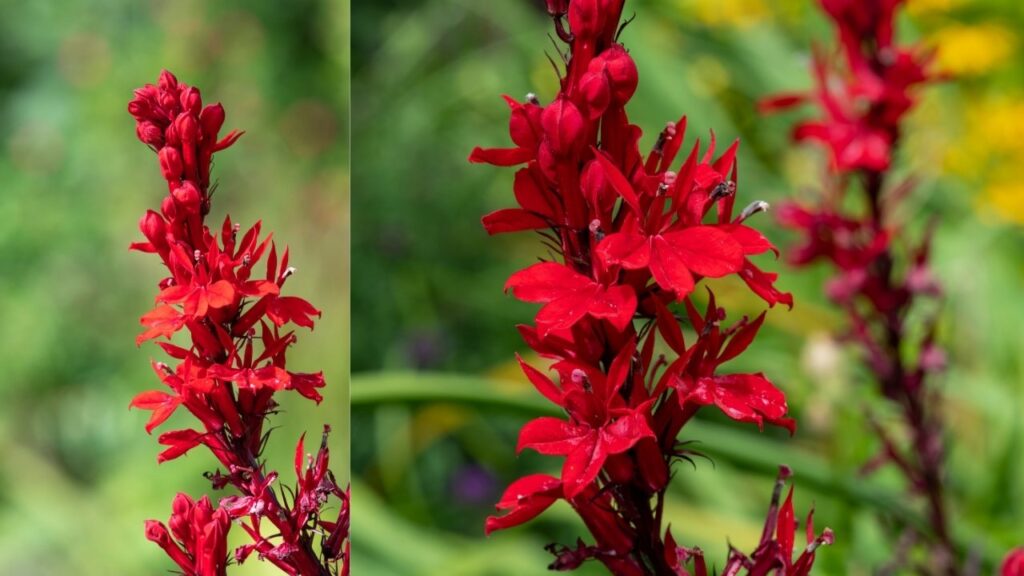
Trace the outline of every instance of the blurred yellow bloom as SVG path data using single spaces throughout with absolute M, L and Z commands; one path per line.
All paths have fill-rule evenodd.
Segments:
M 1004 178 L 993 182 L 985 189 L 981 198 L 983 214 L 992 215 L 999 219 L 1020 225 L 1024 225 L 1024 183 L 1017 179 Z
M 938 48 L 938 64 L 940 69 L 960 76 L 985 74 L 1007 62 L 1013 55 L 1017 38 L 1012 31 L 998 24 L 989 23 L 977 25 L 951 25 L 938 30 L 932 36 L 929 43 Z
M 1011 99 L 999 99 L 968 104 L 965 111 L 964 132 L 957 140 L 958 144 L 950 149 L 945 159 L 945 168 L 952 172 L 966 177 L 984 177 L 994 172 L 1001 172 L 1000 165 L 1019 165 L 1024 159 L 1024 101 Z
M 930 13 L 936 13 L 947 12 L 964 4 L 964 0 L 909 0 L 907 3 L 907 9 L 910 14 L 914 15 L 918 15 Z
M 715 27 L 723 26 L 734 27 L 744 27 L 758 23 L 766 19 L 770 14 L 770 10 L 764 0 L 676 0 L 679 8 L 691 14 L 696 20 L 705 25 Z

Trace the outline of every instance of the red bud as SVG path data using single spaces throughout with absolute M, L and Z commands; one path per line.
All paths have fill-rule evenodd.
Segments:
M 180 102 L 182 109 L 186 112 L 194 115 L 198 115 L 202 107 L 202 100 L 199 90 L 193 87 L 188 87 L 180 93 Z
M 161 147 L 164 143 L 164 134 L 162 130 L 152 122 L 144 121 L 138 123 L 136 127 L 137 137 L 144 143 L 156 147 Z
M 638 83 L 638 72 L 635 62 L 625 49 L 620 45 L 616 44 L 603 52 L 601 56 L 605 63 L 605 70 L 610 82 L 613 101 L 620 105 L 624 105 L 635 93 Z
M 202 199 L 200 191 L 196 187 L 191 181 L 184 181 L 181 186 L 177 187 L 173 192 L 173 196 L 176 202 L 190 211 L 197 209 Z
M 216 141 L 216 137 L 224 123 L 225 119 L 225 111 L 220 103 L 206 106 L 201 112 L 199 116 L 199 121 L 204 137 L 210 141 Z
M 564 98 L 560 98 L 544 109 L 541 119 L 546 141 L 550 143 L 553 153 L 560 156 L 566 155 L 579 148 L 582 144 L 581 138 L 584 128 L 584 120 L 581 113 L 573 103 Z
M 175 183 L 180 181 L 183 171 L 183 165 L 180 153 L 176 148 L 169 146 L 162 147 L 158 154 L 161 168 L 164 178 L 169 182 Z
M 168 245 L 166 239 L 166 227 L 164 219 L 154 211 L 150 210 L 140 219 L 140 229 L 144 236 L 157 250 L 162 252 Z
M 585 108 L 587 115 L 590 120 L 594 120 L 600 117 L 609 106 L 611 98 L 611 92 L 608 80 L 606 76 L 603 72 L 588 72 L 580 79 L 580 92 L 586 104 Z
M 199 126 L 194 116 L 186 112 L 183 112 L 177 116 L 174 126 L 183 144 L 193 144 L 198 141 L 199 130 Z
M 171 91 L 176 90 L 178 83 L 176 77 L 170 72 L 166 70 L 162 70 L 158 80 L 158 86 L 163 90 Z

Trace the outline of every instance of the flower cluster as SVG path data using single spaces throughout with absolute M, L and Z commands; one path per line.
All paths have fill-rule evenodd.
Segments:
M 286 248 L 281 255 L 269 236 L 262 238 L 259 222 L 240 235 L 240 227 L 227 217 L 217 234 L 205 226 L 212 194 L 210 171 L 213 154 L 232 145 L 242 133 L 235 131 L 219 136 L 226 115 L 220 103 L 203 106 L 200 92 L 164 70 L 157 84 L 138 89 L 128 108 L 135 120 L 138 138 L 155 151 L 169 192 L 157 211 L 149 210 L 139 222 L 145 241 L 132 244 L 132 249 L 158 255 L 170 274 L 160 282 L 155 308 L 142 317 L 143 331 L 136 344 L 155 338 L 172 363 L 154 362 L 153 369 L 166 389 L 141 392 L 130 405 L 152 413 L 145 430 L 152 432 L 182 406 L 198 420 L 199 427 L 163 432 L 157 440 L 167 448 L 158 456 L 158 463 L 174 459 L 203 444 L 225 469 L 207 474 L 216 490 L 232 485 L 241 495 L 222 498 L 215 510 L 208 497 L 195 501 L 182 493 L 175 499 L 169 527 L 157 521 L 147 522 L 146 536 L 161 546 L 186 575 L 215 576 L 224 574 L 228 563 L 226 536 L 232 522 L 239 524 L 254 541 L 234 551 L 234 560 L 240 563 L 255 551 L 288 575 L 323 575 L 347 570 L 348 492 L 339 487 L 328 468 L 327 427 L 317 456 L 306 463 L 301 439 L 296 450 L 295 487 L 276 486 L 277 472 L 268 472 L 260 456 L 268 436 L 265 420 L 276 409 L 275 394 L 289 389 L 320 403 L 323 374 L 289 371 L 285 353 L 297 339 L 289 324 L 311 329 L 320 312 L 303 298 L 281 295 L 284 284 L 293 273 Z M 322 515 L 331 495 L 340 501 L 340 516 L 333 523 Z M 188 333 L 189 346 L 179 346 L 169 341 L 180 330 Z M 263 521 L 272 524 L 273 531 L 260 528 Z
M 797 124 L 793 134 L 795 140 L 812 140 L 826 148 L 830 158 L 830 177 L 816 206 L 791 204 L 779 210 L 781 223 L 803 234 L 803 244 L 790 253 L 790 262 L 799 266 L 826 260 L 836 271 L 827 288 L 828 295 L 848 315 L 851 340 L 860 345 L 867 367 L 877 381 L 880 393 L 897 407 L 909 432 L 910 446 L 904 446 L 872 415 L 870 419 L 882 446 L 880 455 L 865 465 L 866 472 L 886 463 L 895 464 L 907 479 L 911 490 L 925 499 L 932 531 L 928 536 L 932 562 L 929 573 L 956 574 L 957 554 L 951 537 L 943 493 L 943 432 L 937 404 L 937 392 L 930 377 L 945 368 L 945 355 L 935 341 L 938 315 L 931 313 L 919 331 L 906 323 L 910 310 L 941 295 L 941 288 L 929 265 L 932 225 L 920 240 L 909 239 L 892 216 L 898 202 L 910 192 L 912 181 L 892 184 L 890 169 L 900 136 L 902 120 L 915 103 L 915 87 L 938 79 L 930 70 L 931 55 L 913 47 L 899 46 L 895 41 L 895 17 L 902 0 L 821 0 L 821 5 L 835 25 L 841 59 L 817 53 L 812 67 L 817 86 L 812 94 L 786 94 L 765 100 L 761 107 L 768 112 L 804 102 L 814 103 L 822 117 Z M 857 185 L 863 195 L 863 210 L 853 210 L 846 197 Z M 915 529 L 906 527 L 908 539 Z
M 663 527 L 663 503 L 673 464 L 692 455 L 676 437 L 701 407 L 712 405 L 734 420 L 795 430 L 782 392 L 762 373 L 734 373 L 722 367 L 752 344 L 765 315 L 728 324 L 710 289 L 702 312 L 694 295 L 700 280 L 737 275 L 769 305 L 793 303 L 790 296 L 774 287 L 775 275 L 759 269 L 750 258 L 774 250 L 772 244 L 745 221 L 768 206 L 757 201 L 735 214 L 737 142 L 716 157 L 714 134 L 704 154 L 697 141 L 677 171 L 672 169 L 684 139 L 686 119 L 666 125 L 646 159 L 639 150 L 640 128 L 629 123 L 625 107 L 637 88 L 638 70 L 628 51 L 617 41 L 624 0 L 548 0 L 557 36 L 569 46 L 559 94 L 545 106 L 532 93 L 522 102 L 505 97 L 511 110 L 510 131 L 513 148 L 475 148 L 469 161 L 520 167 L 514 178 L 514 195 L 520 207 L 500 210 L 483 217 L 483 226 L 492 234 L 535 229 L 558 258 L 536 264 L 512 275 L 505 288 L 521 300 L 543 304 L 532 326 L 518 327 L 527 345 L 549 361 L 558 381 L 520 359 L 523 371 L 540 394 L 565 411 L 566 418 L 541 417 L 524 425 L 517 447 L 564 458 L 560 477 L 534 474 L 513 482 L 497 505 L 505 514 L 487 519 L 486 533 L 519 525 L 539 515 L 556 501 L 565 499 L 586 523 L 595 543 L 552 548 L 555 569 L 573 569 L 588 559 L 597 559 L 616 575 L 685 574 L 691 560 L 700 575 L 706 570 L 697 552 L 676 545 L 669 530 Z M 762 575 L 768 569 L 807 575 L 817 546 L 809 547 L 802 559 L 792 562 L 792 506 L 789 500 L 781 513 L 773 507 L 759 551 L 748 557 L 738 553 L 730 566 Z M 693 336 L 685 336 L 678 313 L 691 324 Z M 655 354 L 659 341 L 668 354 Z

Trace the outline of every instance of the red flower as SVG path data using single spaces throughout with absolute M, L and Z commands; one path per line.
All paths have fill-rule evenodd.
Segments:
M 1024 576 L 1024 546 L 1010 551 L 1005 558 L 1001 567 L 1000 576 Z
M 636 295 L 629 286 L 607 287 L 561 264 L 546 262 L 534 265 L 513 275 L 506 284 L 505 289 L 524 301 L 545 303 L 536 316 L 536 321 L 542 337 L 553 331 L 568 329 L 585 316 L 605 319 L 618 329 L 622 329 L 631 321 L 636 308 Z
M 676 438 L 702 405 L 715 404 L 736 420 L 793 427 L 786 414 L 786 397 L 761 374 L 717 374 L 718 366 L 740 354 L 752 341 L 763 318 L 725 330 L 717 327 L 725 312 L 711 304 L 714 316 L 694 322 L 697 338 L 687 347 L 678 319 L 668 306 L 681 300 L 692 310 L 691 294 L 700 280 L 738 274 L 765 302 L 792 304 L 792 298 L 774 287 L 776 276 L 759 270 L 749 258 L 775 249 L 769 241 L 744 221 L 768 205 L 756 201 L 733 218 L 733 204 L 737 190 L 736 141 L 715 160 L 715 135 L 702 158 L 698 141 L 677 172 L 672 170 L 685 134 L 686 119 L 667 124 L 646 159 L 639 152 L 640 129 L 630 123 L 624 108 L 638 87 L 638 66 L 617 39 L 624 0 L 548 1 L 557 36 L 568 44 L 569 52 L 558 95 L 545 106 L 532 94 L 521 103 L 509 97 L 511 148 L 475 148 L 468 160 L 502 166 L 521 165 L 512 184 L 517 205 L 483 216 L 482 224 L 489 234 L 535 229 L 558 261 L 541 262 L 512 274 L 505 287 L 521 300 L 542 303 L 533 325 L 518 327 L 525 341 L 538 355 L 552 360 L 558 383 L 520 359 L 524 373 L 540 394 L 566 412 L 566 418 L 540 417 L 523 425 L 517 448 L 563 457 L 560 476 L 532 475 L 513 482 L 497 506 L 505 515 L 489 517 L 484 530 L 489 533 L 534 519 L 558 499 L 566 499 L 592 535 L 592 543 L 579 538 L 573 546 L 548 546 L 555 557 L 551 569 L 570 570 L 593 558 L 615 575 L 684 574 L 674 544 L 670 555 L 663 539 L 663 504 L 673 462 L 689 457 Z M 676 357 L 654 355 L 659 335 Z
M 495 531 L 517 526 L 530 520 L 537 516 L 559 499 L 563 497 L 561 480 L 553 477 L 541 474 L 536 474 L 521 478 L 509 485 L 496 506 L 498 510 L 505 510 L 509 511 L 503 516 L 492 516 L 487 518 L 485 529 L 485 534 L 489 535 Z
M 207 498 L 195 503 L 182 494 L 175 501 L 170 534 L 160 522 L 147 522 L 147 536 L 159 544 L 184 573 L 206 576 L 223 575 L 227 559 L 226 536 L 232 515 L 254 541 L 235 550 L 239 563 L 254 551 L 287 574 L 326 574 L 341 563 L 340 572 L 347 573 L 348 495 L 335 484 L 327 465 L 326 434 L 314 467 L 300 471 L 302 444 L 300 440 L 296 465 L 299 483 L 290 502 L 275 495 L 276 472 L 266 472 L 261 456 L 267 436 L 264 423 L 277 406 L 273 395 L 283 390 L 294 390 L 318 403 L 323 399 L 317 390 L 325 385 L 322 373 L 300 373 L 287 370 L 286 351 L 297 340 L 293 331 L 280 331 L 288 323 L 312 329 L 321 312 L 301 297 L 280 295 L 285 282 L 293 273 L 286 248 L 280 259 L 270 236 L 261 239 L 259 221 L 239 238 L 240 227 L 227 218 L 216 235 L 204 223 L 210 208 L 210 171 L 213 154 L 234 144 L 241 132 L 218 137 L 226 115 L 219 104 L 203 107 L 199 91 L 164 71 L 158 84 L 139 89 L 128 110 L 137 120 L 137 136 L 156 151 L 159 167 L 169 189 L 158 212 L 148 210 L 138 225 L 146 241 L 132 244 L 131 249 L 158 255 L 171 275 L 161 282 L 156 307 L 141 318 L 145 329 L 136 343 L 160 337 L 169 338 L 186 328 L 191 341 L 186 348 L 161 341 L 160 346 L 177 364 L 154 363 L 154 371 L 170 391 L 147 391 L 135 397 L 129 406 L 151 411 L 147 433 L 161 425 L 181 406 L 197 418 L 198 426 L 161 433 L 157 441 L 166 448 L 158 455 L 158 463 L 174 459 L 203 444 L 229 473 L 208 473 L 215 490 L 232 485 L 239 494 L 224 498 L 215 512 Z M 345 502 L 336 522 L 321 521 L 320 515 L 330 496 Z M 253 267 L 266 258 L 266 278 L 253 278 Z M 273 537 L 265 537 L 260 521 L 273 523 Z M 325 534 L 319 553 L 311 544 Z

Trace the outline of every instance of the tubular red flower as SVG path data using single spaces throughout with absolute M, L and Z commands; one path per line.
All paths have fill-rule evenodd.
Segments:
M 159 544 L 187 575 L 220 576 L 226 572 L 227 535 L 233 519 L 252 537 L 253 543 L 238 548 L 233 556 L 240 562 L 255 551 L 286 574 L 317 576 L 347 572 L 348 492 L 340 489 L 328 467 L 327 429 L 313 465 L 304 468 L 302 441 L 298 446 L 296 464 L 297 483 L 290 503 L 278 498 L 277 472 L 268 472 L 261 456 L 266 439 L 265 422 L 277 405 L 273 395 L 289 389 L 320 403 L 323 374 L 298 373 L 287 369 L 286 351 L 295 341 L 294 331 L 281 332 L 289 324 L 312 329 L 321 312 L 301 297 L 281 295 L 281 288 L 294 269 L 288 267 L 288 250 L 280 258 L 270 237 L 261 238 L 261 225 L 255 224 L 239 238 L 240 228 L 226 218 L 217 235 L 205 224 L 211 207 L 209 181 L 213 153 L 231 146 L 242 133 L 232 132 L 218 140 L 226 116 L 220 103 L 203 107 L 200 90 L 183 84 L 165 70 L 157 83 L 137 90 L 128 110 L 136 118 L 138 138 L 156 150 L 160 171 L 169 188 L 159 213 L 149 210 L 139 223 L 146 242 L 133 243 L 132 249 L 158 255 L 170 274 L 160 285 L 155 308 L 143 316 L 138 342 L 171 337 L 186 328 L 192 343 L 187 347 L 157 342 L 176 364 L 153 363 L 157 376 L 170 391 L 152 390 L 136 395 L 129 406 L 153 412 L 145 428 L 150 433 L 182 406 L 196 418 L 198 426 L 162 433 L 157 439 L 165 448 L 158 457 L 158 463 L 183 456 L 199 446 L 206 446 L 226 470 L 207 474 L 216 490 L 232 485 L 240 495 L 223 497 L 216 509 L 207 497 L 195 502 L 182 493 L 174 500 L 170 533 L 160 522 L 147 522 L 147 537 Z M 321 517 L 330 498 L 343 502 L 337 520 L 332 522 Z M 251 279 L 255 266 L 264 260 L 267 279 Z M 275 531 L 260 530 L 261 519 L 274 525 Z M 315 550 L 316 534 L 322 534 L 320 551 Z
M 903 117 L 914 107 L 918 86 L 938 79 L 929 69 L 931 54 L 895 43 L 896 11 L 902 0 L 821 0 L 821 6 L 836 26 L 836 50 L 844 57 L 838 60 L 816 52 L 812 69 L 816 88 L 807 95 L 783 94 L 762 102 L 762 110 L 771 111 L 809 102 L 818 107 L 821 117 L 795 125 L 792 138 L 825 146 L 830 155 L 830 176 L 823 186 L 827 191 L 816 206 L 785 205 L 779 212 L 780 223 L 802 234 L 804 242 L 788 254 L 790 262 L 799 266 L 825 260 L 835 271 L 826 286 L 826 294 L 848 315 L 848 340 L 857 344 L 881 394 L 902 412 L 909 446 L 899 446 L 890 439 L 890 434 L 868 414 L 884 448 L 881 453 L 865 465 L 865 472 L 891 462 L 906 478 L 910 499 L 923 501 L 930 527 L 918 538 L 918 527 L 902 526 L 910 540 L 926 543 L 931 564 L 924 569 L 932 574 L 960 575 L 961 553 L 953 543 L 945 505 L 943 470 L 944 451 L 940 401 L 929 378 L 945 365 L 944 355 L 934 341 L 939 316 L 926 319 L 922 330 L 908 326 L 907 319 L 922 296 L 934 298 L 942 293 L 928 266 L 931 229 L 919 240 L 908 238 L 891 217 L 913 181 L 890 188 L 890 169 L 900 141 Z M 844 196 L 859 183 L 867 210 L 851 210 Z M 918 357 L 908 357 L 906 350 L 922 350 Z
M 474 148 L 468 160 L 502 166 L 523 166 L 516 172 L 513 189 L 518 206 L 484 215 L 482 222 L 489 234 L 536 229 L 561 256 L 513 273 L 504 288 L 520 300 L 542 304 L 531 326 L 519 327 L 525 341 L 539 355 L 550 360 L 557 379 L 519 359 L 525 375 L 541 395 L 564 410 L 565 418 L 544 416 L 523 425 L 517 447 L 563 458 L 560 476 L 531 475 L 512 483 L 496 507 L 505 514 L 487 518 L 487 534 L 528 522 L 561 498 L 570 503 L 589 530 L 594 542 L 548 547 L 556 556 L 551 568 L 566 571 L 594 558 L 616 575 L 683 574 L 683 564 L 700 557 L 676 545 L 662 526 L 663 498 L 673 464 L 690 456 L 676 436 L 702 406 L 714 406 L 734 420 L 794 428 L 784 396 L 764 375 L 719 373 L 719 365 L 740 355 L 753 341 L 764 315 L 723 329 L 725 310 L 717 306 L 711 291 L 706 315 L 696 314 L 695 288 L 703 279 L 739 275 L 769 305 L 793 300 L 774 286 L 775 275 L 756 269 L 750 258 L 776 249 L 765 237 L 744 222 L 767 206 L 757 202 L 734 217 L 733 205 L 737 189 L 736 142 L 716 156 L 715 136 L 702 156 L 699 141 L 677 169 L 672 170 L 685 134 L 685 118 L 669 124 L 646 159 L 636 147 L 641 129 L 629 123 L 625 107 L 637 89 L 638 66 L 617 39 L 624 0 L 573 0 L 547 3 L 559 37 L 570 46 L 560 91 L 546 106 L 531 94 L 521 103 L 509 97 L 511 148 Z M 676 356 L 655 362 L 654 350 L 659 335 Z M 695 332 L 688 343 L 676 316 L 687 314 Z M 682 302 L 682 313 L 668 309 Z

